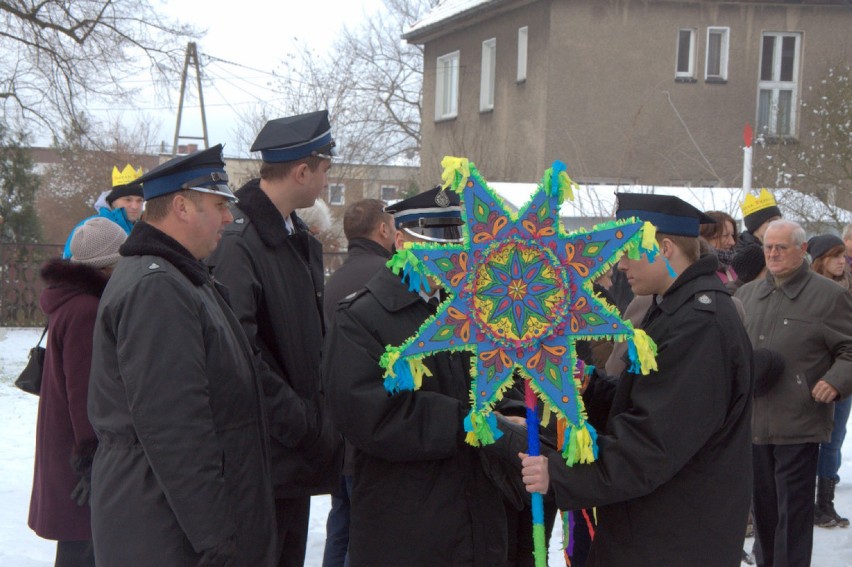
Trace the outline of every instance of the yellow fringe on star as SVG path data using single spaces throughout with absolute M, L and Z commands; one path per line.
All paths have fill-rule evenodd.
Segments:
M 470 175 L 470 164 L 468 159 L 450 156 L 446 156 L 441 160 L 441 165 L 444 169 L 442 176 L 442 189 L 452 188 L 460 192 L 464 187 Z

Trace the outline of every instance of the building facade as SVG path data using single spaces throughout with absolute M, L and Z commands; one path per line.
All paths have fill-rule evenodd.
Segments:
M 808 115 L 800 109 L 803 95 L 826 74 L 830 66 L 852 61 L 852 4 L 843 0 L 750 1 L 662 0 L 445 0 L 406 32 L 405 40 L 425 46 L 421 164 L 438 172 L 443 155 L 465 155 L 473 160 L 488 180 L 536 181 L 556 158 L 565 161 L 573 178 L 581 182 L 732 187 L 742 185 L 743 126 L 753 124 L 758 151 L 769 151 L 777 141 L 795 141 L 808 127 Z

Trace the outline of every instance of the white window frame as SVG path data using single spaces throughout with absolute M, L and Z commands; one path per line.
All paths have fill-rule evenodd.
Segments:
M 345 204 L 345 184 L 341 183 L 337 183 L 333 184 L 329 184 L 329 190 L 328 204 L 338 206 Z M 340 188 L 340 196 L 339 200 L 334 200 L 334 194 L 333 189 Z
M 802 32 L 763 32 L 761 36 L 761 46 L 758 71 L 757 114 L 755 122 L 758 126 L 758 133 L 772 138 L 793 137 L 797 131 L 797 123 L 802 40 Z M 784 38 L 794 38 L 794 52 L 790 80 L 781 80 L 783 53 L 782 45 Z M 762 79 L 765 40 L 768 36 L 774 38 L 773 54 L 770 79 Z M 785 117 L 778 112 L 782 110 L 782 95 L 789 95 L 789 100 L 785 102 L 789 109 L 786 124 L 782 122 Z
M 705 70 L 705 80 L 727 81 L 728 75 L 729 44 L 730 32 L 730 28 L 712 26 L 707 28 L 706 45 Z M 721 35 L 718 57 L 718 73 L 710 73 L 711 63 L 711 38 L 714 34 Z
M 525 82 L 527 77 L 528 49 L 528 27 L 525 26 L 518 29 L 518 43 L 517 76 L 516 81 L 519 83 Z
M 459 68 L 460 52 L 459 50 L 437 57 L 436 66 L 435 121 L 455 118 L 458 114 L 459 84 Z
M 675 79 L 686 79 L 695 80 L 695 72 L 696 30 L 693 28 L 679 28 L 676 38 Z M 679 69 L 679 63 L 681 59 L 681 36 L 684 31 L 690 33 L 689 42 L 689 52 L 687 55 L 687 69 L 683 70 Z
M 496 38 L 491 38 L 482 42 L 482 58 L 481 71 L 480 94 L 480 112 L 492 111 L 494 107 L 496 74 Z
M 397 185 L 381 185 L 380 190 L 380 200 L 387 202 L 398 198 L 398 194 L 399 188 Z M 393 197 L 389 199 L 385 198 L 384 194 L 386 189 L 393 191 Z

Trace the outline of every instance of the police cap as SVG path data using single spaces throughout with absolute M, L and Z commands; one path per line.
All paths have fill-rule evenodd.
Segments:
M 315 112 L 271 120 L 267 122 L 258 135 L 250 150 L 261 152 L 262 160 L 268 163 L 276 163 L 293 161 L 312 156 L 332 158 L 335 142 L 332 138 L 327 109 Z
M 222 196 L 230 200 L 236 200 L 227 183 L 228 177 L 224 169 L 224 161 L 222 155 L 222 144 L 218 145 L 183 156 L 176 157 L 158 166 L 137 179 L 136 182 L 142 184 L 145 201 L 185 189 Z
M 461 228 L 462 222 L 460 200 L 458 194 L 450 190 L 443 190 L 440 185 L 430 190 L 398 202 L 385 208 L 385 212 L 393 215 L 395 223 L 397 229 L 402 230 L 417 238 L 434 242 L 458 242 L 462 240 Z
M 618 205 L 616 215 L 618 219 L 636 217 L 644 221 L 651 222 L 659 232 L 667 234 L 694 237 L 698 237 L 700 224 L 715 224 L 715 220 L 698 209 L 677 197 L 664 195 L 632 193 L 617 193 Z

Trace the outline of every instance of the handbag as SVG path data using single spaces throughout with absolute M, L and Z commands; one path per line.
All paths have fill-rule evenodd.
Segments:
M 48 329 L 46 325 L 44 330 L 36 346 L 29 350 L 29 359 L 25 367 L 14 383 L 16 387 L 28 393 L 38 396 L 40 392 L 42 380 L 45 354 L 45 348 L 40 346 Z

